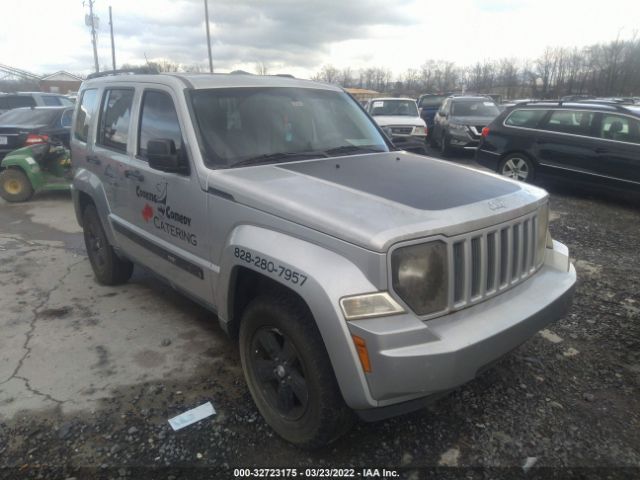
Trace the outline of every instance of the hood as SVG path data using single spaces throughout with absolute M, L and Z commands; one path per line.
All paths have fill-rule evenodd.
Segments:
M 493 225 L 530 212 L 546 201 L 546 192 L 541 189 L 447 162 L 404 152 L 359 155 L 212 171 L 208 179 L 208 187 L 230 194 L 238 202 L 330 235 L 374 251 L 385 252 L 395 242 L 423 237 L 434 234 L 454 235 Z
M 455 123 L 466 125 L 480 125 L 485 126 L 492 122 L 497 116 L 450 116 L 450 122 Z
M 380 115 L 373 117 L 377 124 L 382 127 L 391 125 L 396 126 L 425 126 L 424 120 L 418 116 L 388 116 Z

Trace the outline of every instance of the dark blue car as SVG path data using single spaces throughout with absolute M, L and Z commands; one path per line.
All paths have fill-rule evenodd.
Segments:
M 419 97 L 417 101 L 419 111 L 421 118 L 425 121 L 428 130 L 427 135 L 434 124 L 434 117 L 443 102 L 451 94 L 447 93 L 445 94 L 424 94 Z

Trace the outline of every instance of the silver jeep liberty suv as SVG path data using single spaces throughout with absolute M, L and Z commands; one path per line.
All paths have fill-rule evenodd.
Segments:
M 84 81 L 79 93 L 72 131 L 73 198 L 78 221 L 82 225 L 89 258 L 98 282 L 113 285 L 128 281 L 135 263 L 144 265 L 189 297 L 214 311 L 221 326 L 238 344 L 246 380 L 257 407 L 274 430 L 289 441 L 312 449 L 334 440 L 349 427 L 355 414 L 369 422 L 422 407 L 428 400 L 473 379 L 477 373 L 566 312 L 577 277 L 565 246 L 552 240 L 548 232 L 548 194 L 539 188 L 438 160 L 396 150 L 360 105 L 339 87 L 284 77 L 244 75 L 128 74 L 113 72 Z

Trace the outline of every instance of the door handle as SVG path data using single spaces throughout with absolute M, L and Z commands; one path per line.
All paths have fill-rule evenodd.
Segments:
M 598 148 L 596 148 L 595 151 L 596 153 L 601 154 L 609 153 L 610 151 L 609 149 L 600 147 Z
M 86 158 L 86 162 L 88 163 L 92 163 L 96 165 L 100 165 L 101 164 L 101 160 L 96 156 L 92 155 L 87 155 Z
M 140 182 L 144 182 L 144 176 L 137 170 L 125 170 L 123 175 L 127 178 L 133 178 Z

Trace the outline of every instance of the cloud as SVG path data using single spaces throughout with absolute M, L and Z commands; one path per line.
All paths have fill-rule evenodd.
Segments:
M 320 63 L 329 54 L 331 44 L 342 41 L 366 38 L 374 34 L 375 27 L 407 25 L 416 23 L 415 19 L 402 11 L 403 0 L 300 1 L 284 0 L 266 2 L 254 0 L 210 1 L 210 23 L 214 64 L 228 66 L 253 62 L 276 63 L 294 67 L 312 67 Z M 148 58 L 167 58 L 186 64 L 206 61 L 206 43 L 203 4 L 200 0 L 179 2 L 170 13 L 165 11 L 134 13 L 116 21 L 117 43 L 126 44 L 129 51 L 140 59 L 146 54 Z
M 410 67 L 417 68 L 427 59 L 445 59 L 463 65 L 492 58 L 511 57 L 530 60 L 541 54 L 546 46 L 580 46 L 612 40 L 618 35 L 628 39 L 637 28 L 640 9 L 639 0 L 621 0 L 614 5 L 596 0 L 460 0 L 454 3 L 420 0 L 209 0 L 214 67 L 218 71 L 253 70 L 258 61 L 267 64 L 272 72 L 288 72 L 308 77 L 329 62 L 339 68 L 385 67 L 398 75 Z M 95 10 L 100 19 L 98 50 L 101 67 L 111 66 L 108 5 L 113 7 L 117 64 L 141 64 L 146 60 L 165 59 L 188 66 L 195 64 L 207 67 L 207 57 L 203 0 L 95 0 Z M 64 70 L 86 74 L 93 70 L 93 57 L 89 31 L 83 22 L 87 9 L 80 0 L 31 0 L 27 2 L 7 2 L 3 11 L 8 19 L 0 30 L 0 63 L 40 73 Z

